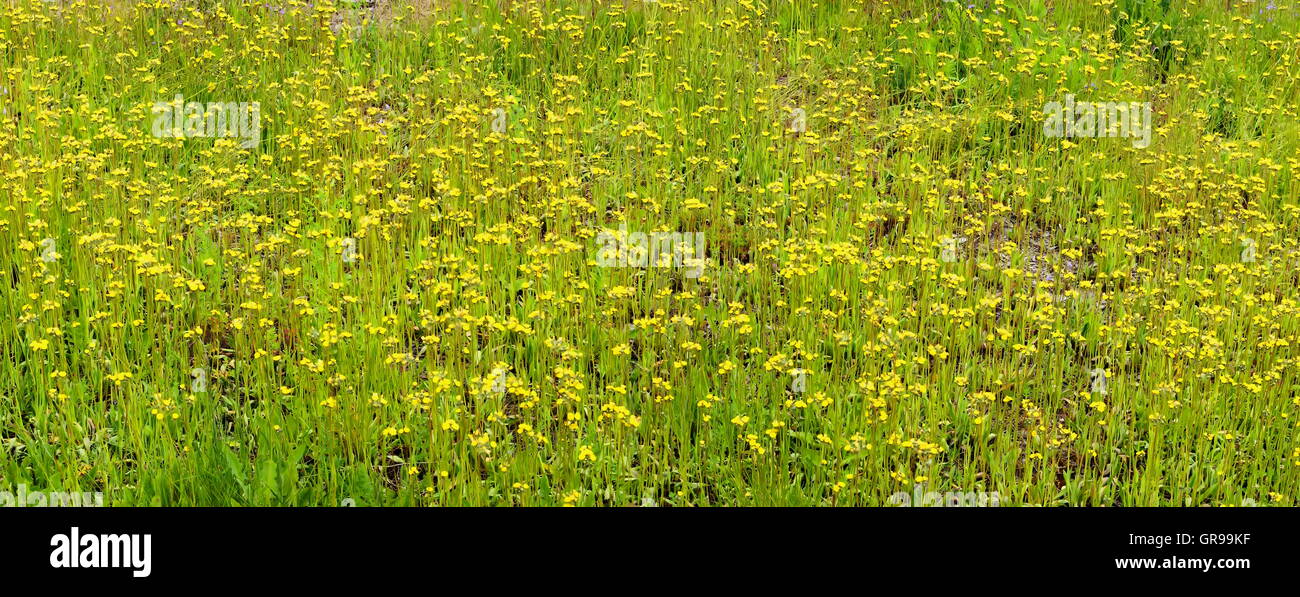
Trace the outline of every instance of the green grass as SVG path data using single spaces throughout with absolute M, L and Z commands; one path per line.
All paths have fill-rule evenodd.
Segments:
M 896 492 L 996 492 L 1009 505 L 1292 505 L 1300 485 L 1298 346 L 1300 9 L 1294 2 L 1153 1 L 879 2 L 319 2 L 18 2 L 0 13 L 0 188 L 0 266 L 13 290 L 0 295 L 0 487 L 105 492 L 107 505 L 597 505 L 882 505 Z M 1151 102 L 1154 132 L 1146 149 L 1115 138 L 1049 138 L 1042 133 L 1042 106 L 1072 93 L 1081 101 Z M 212 138 L 154 138 L 151 106 L 179 95 L 200 102 L 260 102 L 263 133 L 255 149 Z M 599 232 L 617 229 L 703 233 L 707 266 L 697 279 L 681 267 L 601 268 Z M 492 130 L 497 108 L 506 113 L 504 135 Z M 807 130 L 791 130 L 800 109 Z

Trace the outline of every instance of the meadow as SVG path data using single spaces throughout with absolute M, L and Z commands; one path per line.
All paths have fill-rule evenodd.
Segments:
M 1300 111 L 1300 3 L 1209 0 L 585 1 L 10 0 L 0 14 L 0 296 L 0 488 L 103 493 L 105 506 L 444 506 L 878 506 L 929 492 L 994 496 L 1002 506 L 1293 506 L 1300 490 L 1300 302 Z M 1047 106 L 1069 101 L 1134 105 L 1129 137 L 1072 126 L 1049 135 Z M 1147 109 L 1149 144 L 1136 142 Z

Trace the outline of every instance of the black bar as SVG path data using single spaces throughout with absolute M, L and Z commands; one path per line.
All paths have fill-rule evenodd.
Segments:
M 836 572 L 895 578 L 923 578 L 926 587 L 1000 576 L 1091 584 L 1105 580 L 1184 583 L 1257 581 L 1262 578 L 1283 578 L 1294 569 L 1295 511 L 1280 508 L 1114 509 L 1002 508 L 748 509 L 626 508 L 622 509 L 182 508 L 13 508 L 0 511 L 6 538 L 0 545 L 4 568 L 47 583 L 105 586 L 192 586 L 194 579 L 222 578 L 240 585 L 251 583 L 300 587 L 428 575 L 434 569 L 456 578 L 527 577 L 531 574 L 565 575 L 574 570 L 666 569 L 678 574 L 735 575 L 734 582 L 766 584 L 765 575 L 808 565 L 826 574 L 793 573 L 813 585 L 833 582 Z M 130 568 L 52 568 L 51 537 L 69 534 L 74 526 L 80 534 L 150 534 L 150 575 L 137 579 Z M 1116 558 L 1154 558 L 1158 567 L 1208 557 L 1216 568 L 1118 569 Z M 669 581 L 652 576 L 643 582 Z

